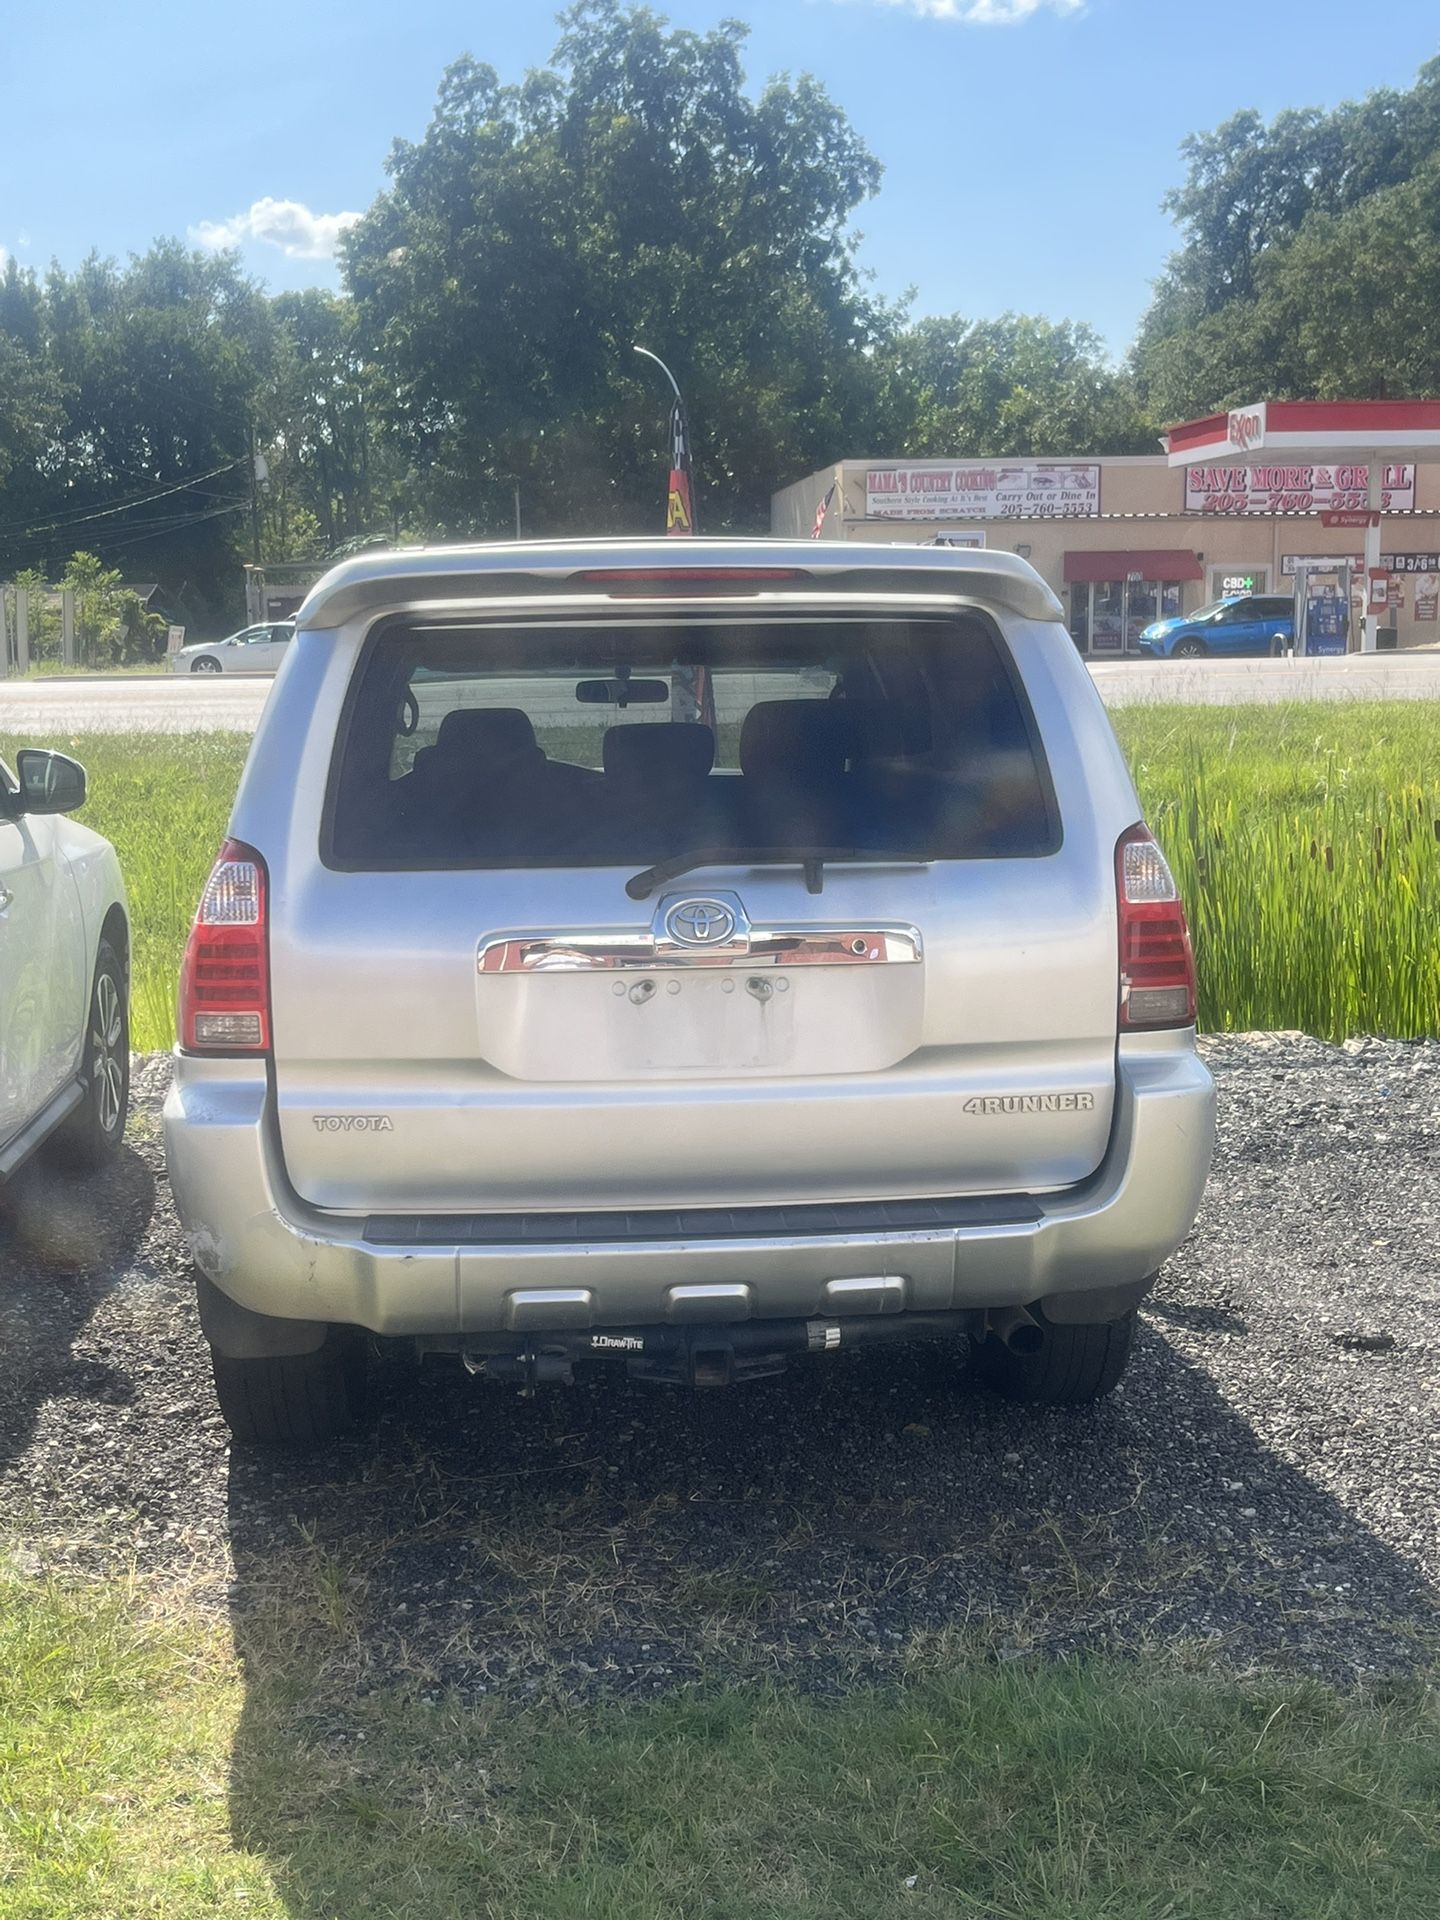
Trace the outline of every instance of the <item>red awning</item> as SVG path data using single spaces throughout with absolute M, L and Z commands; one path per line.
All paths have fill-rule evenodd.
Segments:
M 1064 580 L 1066 584 L 1112 582 L 1136 575 L 1147 581 L 1170 582 L 1197 581 L 1203 579 L 1203 569 L 1194 550 L 1110 550 L 1066 552 L 1064 556 Z

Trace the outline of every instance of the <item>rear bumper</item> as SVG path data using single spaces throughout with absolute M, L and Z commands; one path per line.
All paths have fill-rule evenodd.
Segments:
M 238 1306 L 278 1319 L 358 1325 L 384 1335 L 513 1334 L 567 1328 L 703 1324 L 852 1313 L 935 1312 L 1016 1305 L 1137 1285 L 1151 1277 L 1193 1225 L 1209 1166 L 1214 1126 L 1214 1084 L 1186 1034 L 1122 1042 L 1114 1126 L 1105 1161 L 1084 1185 L 1021 1204 L 1014 1219 L 999 1218 L 1003 1208 L 961 1223 L 860 1231 L 846 1221 L 805 1230 L 534 1241 L 473 1240 L 458 1222 L 453 1241 L 436 1238 L 433 1220 L 413 1240 L 367 1237 L 367 1220 L 312 1210 L 293 1193 L 285 1177 L 263 1065 L 180 1057 L 164 1113 L 170 1179 L 191 1255 L 201 1271 Z

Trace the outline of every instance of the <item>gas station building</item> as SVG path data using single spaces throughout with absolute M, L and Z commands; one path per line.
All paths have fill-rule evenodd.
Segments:
M 1440 400 L 1368 402 L 1262 402 L 1171 428 L 1156 455 L 966 460 L 847 459 L 813 473 L 772 496 L 771 532 L 778 535 L 880 543 L 934 543 L 996 547 L 1027 557 L 1061 598 L 1073 638 L 1083 654 L 1101 656 L 1132 652 L 1144 625 L 1232 594 L 1292 595 L 1298 574 L 1351 581 L 1351 647 L 1367 649 L 1440 643 Z

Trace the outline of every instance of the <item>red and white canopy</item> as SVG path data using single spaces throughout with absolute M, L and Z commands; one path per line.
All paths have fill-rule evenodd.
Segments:
M 1203 462 L 1248 463 L 1286 453 L 1319 462 L 1368 462 L 1440 457 L 1440 399 L 1357 401 L 1262 401 L 1171 427 L 1165 434 L 1168 464 L 1173 467 Z

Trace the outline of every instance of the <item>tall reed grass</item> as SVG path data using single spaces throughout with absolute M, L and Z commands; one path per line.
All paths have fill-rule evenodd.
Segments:
M 1285 708 L 1123 710 L 1114 717 L 1150 822 L 1169 856 L 1191 913 L 1199 973 L 1201 1026 L 1211 1029 L 1299 1028 L 1332 1041 L 1359 1033 L 1412 1037 L 1440 1034 L 1440 711 L 1431 703 L 1391 702 Z

